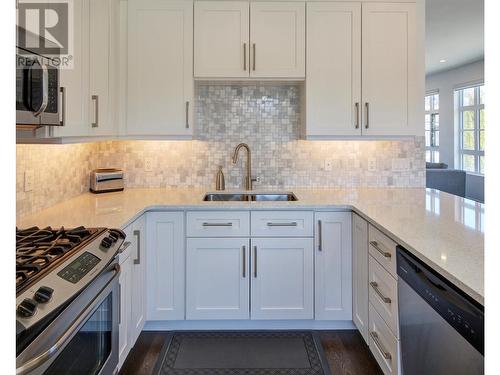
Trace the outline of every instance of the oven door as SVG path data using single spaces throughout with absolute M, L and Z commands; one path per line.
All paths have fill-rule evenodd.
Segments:
M 119 266 L 115 261 L 99 276 L 44 329 L 17 358 L 17 374 L 44 375 L 58 374 L 87 375 L 100 374 L 105 375 L 113 373 L 118 363 L 118 352 L 119 294 L 118 278 L 119 274 Z

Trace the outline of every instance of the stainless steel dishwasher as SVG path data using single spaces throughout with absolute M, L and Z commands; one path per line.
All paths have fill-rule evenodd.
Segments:
M 398 246 L 397 251 L 397 260 L 399 311 L 402 371 L 403 375 L 450 375 L 472 375 L 484 373 L 484 307 L 475 301 L 447 280 L 419 260 L 402 247 Z

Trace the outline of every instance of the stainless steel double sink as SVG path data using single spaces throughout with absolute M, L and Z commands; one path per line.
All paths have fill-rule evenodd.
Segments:
M 297 201 L 297 197 L 293 193 L 289 192 L 283 192 L 285 193 L 278 192 L 280 193 L 208 193 L 204 196 L 203 201 L 264 201 Z

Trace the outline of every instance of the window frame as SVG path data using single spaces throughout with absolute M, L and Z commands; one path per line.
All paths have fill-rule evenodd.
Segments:
M 484 176 L 484 168 L 482 172 L 480 167 L 481 157 L 485 157 L 484 146 L 480 143 L 481 133 L 486 129 L 481 129 L 480 124 L 481 119 L 480 112 L 485 109 L 485 105 L 480 100 L 480 94 L 481 86 L 484 91 L 484 83 L 482 82 L 471 85 L 463 86 L 455 89 L 457 118 L 458 122 L 458 164 L 460 169 L 466 171 L 466 173 Z M 468 111 L 472 111 L 474 114 L 474 125 L 472 129 L 464 129 L 464 112 Z M 474 137 L 474 149 L 464 149 L 464 132 L 472 132 Z M 468 89 L 474 89 L 474 103 L 471 105 L 463 105 L 464 91 Z M 474 157 L 474 169 L 473 171 L 465 169 L 463 160 L 465 155 L 470 155 Z M 481 150 L 481 146 L 483 146 L 483 150 Z
M 434 101 L 432 98 L 430 101 L 430 106 L 429 110 L 424 109 L 425 116 L 430 116 L 430 126 L 429 130 L 425 129 L 425 117 L 424 118 L 424 135 L 426 136 L 428 131 L 430 134 L 430 146 L 425 145 L 426 157 L 426 162 L 436 163 L 440 161 L 440 140 L 438 145 L 433 144 L 433 139 L 435 139 L 436 132 L 440 134 L 439 119 L 437 122 L 437 126 L 435 126 L 436 122 L 434 121 L 436 117 L 440 118 L 439 113 L 440 103 L 437 108 L 434 107 Z M 436 96 L 438 97 L 438 104 L 440 102 L 439 91 L 430 91 L 425 94 L 424 103 L 426 98 Z M 427 160 L 427 152 L 429 152 L 430 160 Z M 437 160 L 435 156 L 437 152 Z

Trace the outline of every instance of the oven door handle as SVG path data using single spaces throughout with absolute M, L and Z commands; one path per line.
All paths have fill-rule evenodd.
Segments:
M 27 373 L 40 366 L 59 353 L 60 350 L 65 347 L 68 341 L 72 338 L 74 334 L 85 321 L 88 316 L 89 312 L 93 310 L 96 305 L 101 302 L 99 298 L 102 294 L 109 286 L 120 274 L 120 268 L 119 264 L 115 263 L 107 270 L 111 272 L 115 272 L 114 276 L 109 280 L 88 304 L 71 324 L 69 328 L 57 340 L 51 347 L 44 352 L 29 360 L 22 364 L 20 367 L 16 368 L 16 375 L 22 375 Z

